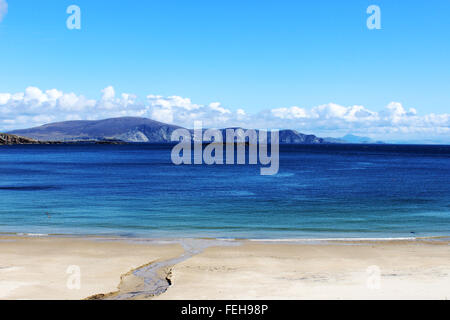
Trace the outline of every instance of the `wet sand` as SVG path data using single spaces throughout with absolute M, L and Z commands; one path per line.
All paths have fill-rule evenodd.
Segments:
M 241 241 L 184 240 L 165 243 L 156 241 L 134 241 L 80 238 L 0 236 L 0 299 L 81 299 L 90 297 L 114 299 L 436 299 L 448 299 L 450 295 L 450 246 L 448 241 L 415 240 L 389 241 L 352 241 L 301 243 L 293 243 Z M 79 266 L 81 273 L 80 289 L 67 288 L 74 285 L 74 268 L 67 273 L 69 266 Z M 130 295 L 131 291 L 142 293 Z M 151 292 L 158 293 L 154 297 Z

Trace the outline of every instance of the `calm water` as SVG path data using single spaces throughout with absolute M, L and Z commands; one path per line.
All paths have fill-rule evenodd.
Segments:
M 364 146 L 282 146 L 280 153 L 280 172 L 274 176 L 259 176 L 259 165 L 231 166 L 175 166 L 170 162 L 170 146 L 140 145 L 57 145 L 53 146 L 22 146 L 0 147 L 0 232 L 87 234 L 107 234 L 150 237 L 215 237 L 282 238 L 373 237 L 389 237 L 450 235 L 450 147 Z

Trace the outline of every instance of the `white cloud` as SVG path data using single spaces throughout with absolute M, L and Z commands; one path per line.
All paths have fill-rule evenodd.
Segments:
M 0 93 L 0 105 L 5 105 L 11 98 L 11 94 L 7 93 Z
M 289 108 L 282 108 L 272 109 L 271 112 L 272 113 L 274 117 L 282 119 L 289 119 L 306 118 L 307 116 L 307 112 L 305 109 L 297 107 L 298 106 L 293 106 Z
M 147 117 L 159 121 L 192 128 L 195 120 L 202 120 L 204 127 L 218 128 L 240 126 L 250 128 L 288 128 L 307 133 L 312 133 L 322 136 L 339 136 L 350 132 L 380 139 L 414 139 L 428 137 L 448 138 L 450 131 L 450 114 L 437 114 L 433 113 L 421 115 L 413 108 L 406 109 L 400 102 L 392 102 L 380 111 L 370 110 L 360 105 L 344 106 L 333 103 L 321 105 L 308 109 L 297 106 L 275 108 L 251 114 L 242 109 L 230 110 L 217 101 L 205 105 L 193 103 L 189 98 L 174 96 L 165 97 L 157 95 L 147 95 L 146 100 L 140 101 L 135 95 L 127 93 L 117 94 L 113 87 L 109 86 L 101 91 L 100 99 L 95 100 L 73 93 L 67 93 L 54 89 L 44 91 L 35 87 L 27 87 L 24 92 L 14 93 L 0 93 L 0 131 L 4 131 L 40 125 L 48 122 L 85 119 L 92 120 L 112 117 L 129 116 Z
M 211 110 L 217 111 L 222 114 L 231 114 L 231 111 L 225 108 L 223 108 L 219 102 L 214 102 L 209 104 L 209 108 L 213 109 Z
M 8 2 L 7 4 L 6 0 L 0 0 L 0 22 L 1 22 L 7 13 L 8 11 Z

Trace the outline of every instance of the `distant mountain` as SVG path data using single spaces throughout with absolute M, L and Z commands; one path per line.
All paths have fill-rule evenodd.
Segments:
M 15 134 L 43 141 L 63 141 L 86 140 L 99 140 L 112 139 L 130 142 L 145 142 L 162 143 L 170 141 L 172 132 L 180 127 L 163 123 L 146 118 L 130 117 L 123 117 L 92 121 L 71 121 L 52 123 L 41 126 L 28 129 L 18 130 L 9 133 Z
M 368 137 L 357 136 L 352 134 L 348 134 L 340 138 L 332 138 L 330 137 L 324 138 L 324 141 L 328 143 L 335 143 L 362 144 L 384 144 L 384 142 L 374 140 Z
M 343 144 L 350 143 L 346 141 L 341 138 L 326 137 L 324 138 L 323 138 L 326 143 L 337 144 Z
M 371 138 L 367 137 L 357 136 L 352 134 L 348 134 L 341 138 L 341 139 L 349 143 L 366 143 L 366 144 L 370 143 L 374 143 L 374 142 Z
M 81 140 L 86 141 L 118 140 L 128 142 L 167 143 L 171 142 L 171 135 L 173 131 L 182 127 L 171 125 L 145 118 L 131 117 L 123 117 L 93 121 L 70 121 L 54 123 L 28 129 L 19 130 L 15 130 L 9 133 L 19 135 L 42 141 L 65 141 L 67 142 Z M 306 135 L 293 130 L 279 130 L 280 143 L 285 144 L 318 144 L 325 143 L 323 139 L 319 138 L 314 135 Z M 225 140 L 225 129 L 221 129 Z
M 279 130 L 279 144 L 320 144 L 324 143 L 324 139 L 314 136 L 316 135 L 306 135 L 298 132 L 294 130 Z M 235 138 L 233 142 L 237 142 L 242 141 L 249 142 L 249 136 L 242 137 L 239 133 L 238 129 L 247 130 L 247 129 L 239 127 L 230 128 L 219 129 L 225 142 L 226 140 L 226 130 L 231 129 L 235 130 L 236 134 Z M 271 141 L 271 134 L 268 132 L 267 137 L 269 144 Z M 259 135 L 260 130 L 254 130 Z M 191 134 L 193 134 L 193 130 L 190 130 Z

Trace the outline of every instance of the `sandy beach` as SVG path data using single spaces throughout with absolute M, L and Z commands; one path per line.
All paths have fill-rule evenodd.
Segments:
M 183 253 L 182 247 L 178 245 L 152 245 L 119 241 L 112 241 L 107 239 L 36 237 L 12 237 L 2 236 L 0 240 L 0 299 L 83 299 L 96 294 L 116 291 L 122 277 L 137 267 L 153 262 L 169 259 Z M 76 276 L 78 266 L 80 273 L 80 285 L 78 290 L 76 280 L 71 276 Z
M 0 299 L 83 299 L 94 296 L 98 298 L 122 298 L 127 296 L 121 294 L 142 286 L 133 270 L 145 270 L 140 267 L 160 266 L 156 275 L 161 283 L 167 283 L 167 290 L 159 295 L 145 298 L 162 299 L 448 299 L 450 295 L 450 242 L 442 240 L 353 241 L 298 243 L 239 241 L 227 241 L 223 247 L 220 243 L 202 240 L 204 247 L 186 254 L 181 242 L 129 241 L 116 239 L 52 237 L 22 237 L 5 235 L 0 237 Z M 76 276 L 79 270 L 79 289 Z M 175 261 L 166 265 L 163 261 Z M 103 296 L 112 292 L 117 294 Z
M 239 247 L 209 248 L 203 253 L 174 266 L 172 279 L 173 285 L 168 291 L 155 299 L 180 299 L 184 298 L 195 299 L 448 299 L 450 295 L 450 247 L 448 242 L 437 243 L 431 242 L 394 241 L 390 242 L 368 242 L 325 244 L 275 244 L 247 243 Z

